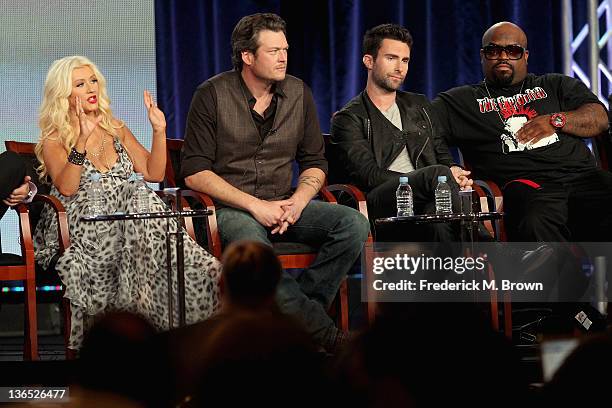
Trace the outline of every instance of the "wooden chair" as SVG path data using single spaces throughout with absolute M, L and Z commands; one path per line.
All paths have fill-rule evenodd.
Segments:
M 34 252 L 32 240 L 28 206 L 24 204 L 20 204 L 14 207 L 17 212 L 19 217 L 20 237 L 22 256 L 10 254 L 3 254 L 0 258 L 0 281 L 22 281 L 24 286 L 24 350 L 23 352 L 24 360 L 38 360 L 37 313 L 35 269 Z
M 5 141 L 6 149 L 17 153 L 24 157 L 28 163 L 27 173 L 39 189 L 31 204 L 20 204 L 15 207 L 19 214 L 22 257 L 13 257 L 12 264 L 0 266 L 0 280 L 23 280 L 25 288 L 24 293 L 25 297 L 26 317 L 25 334 L 26 346 L 24 350 L 24 359 L 38 359 L 36 311 L 36 278 L 49 278 L 55 282 L 60 282 L 53 264 L 45 270 L 35 263 L 32 233 L 35 228 L 44 205 L 50 205 L 55 212 L 58 225 L 58 241 L 61 254 L 69 246 L 68 225 L 66 212 L 62 204 L 57 198 L 47 194 L 49 190 L 40 180 L 35 169 L 39 164 L 34 153 L 35 144 L 31 143 L 12 141 Z M 70 315 L 69 304 L 62 296 L 62 300 L 66 346 L 70 331 Z M 67 348 L 66 357 L 70 356 Z
M 317 253 L 316 249 L 301 243 L 274 243 L 274 248 L 284 269 L 305 269 L 315 260 Z M 222 253 L 221 242 L 214 213 L 215 207 L 212 199 L 207 194 L 186 190 L 182 193 L 186 197 L 192 197 L 208 209 L 213 211 L 213 215 L 205 217 L 207 244 L 210 252 L 219 259 Z M 167 152 L 166 175 L 165 186 L 172 187 L 177 185 L 176 173 L 178 174 L 180 163 L 180 151 L 182 147 L 183 141 L 179 139 L 166 139 Z M 345 185 L 335 185 L 322 188 L 319 194 L 321 200 L 338 205 L 334 193 L 343 192 L 354 197 L 358 210 L 367 217 L 367 207 L 364 195 L 354 187 Z M 349 327 L 348 292 L 348 286 L 345 279 L 341 285 L 336 301 L 331 310 L 332 315 L 336 315 L 338 327 L 344 331 L 348 331 Z M 373 310 L 368 309 L 368 316 L 373 315 Z M 371 234 L 367 241 L 372 242 Z

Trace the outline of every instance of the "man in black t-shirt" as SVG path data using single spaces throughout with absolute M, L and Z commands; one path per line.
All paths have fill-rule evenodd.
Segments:
M 484 33 L 480 53 L 485 80 L 481 83 L 459 87 L 439 94 L 432 104 L 441 122 L 442 132 L 448 143 L 460 147 L 467 163 L 472 166 L 474 177 L 494 180 L 504 189 L 504 209 L 508 238 L 513 241 L 612 241 L 612 216 L 609 203 L 612 198 L 612 174 L 598 169 L 593 156 L 584 142 L 584 138 L 595 137 L 608 128 L 606 109 L 583 83 L 573 78 L 558 74 L 538 76 L 527 73 L 528 50 L 526 34 L 517 26 L 506 21 L 492 26 Z

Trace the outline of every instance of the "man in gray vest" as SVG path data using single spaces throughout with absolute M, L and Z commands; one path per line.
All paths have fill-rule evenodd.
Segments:
M 327 163 L 324 157 L 324 144 L 311 91 L 301 80 L 286 74 L 288 48 L 285 22 L 275 14 L 254 14 L 241 19 L 232 32 L 233 70 L 219 74 L 201 84 L 195 92 L 187 120 L 181 167 L 181 173 L 188 188 L 209 194 L 216 202 L 218 227 L 224 245 L 242 239 L 256 240 L 270 245 L 278 241 L 301 242 L 319 248 L 318 256 L 312 265 L 296 279 L 284 272 L 276 294 L 281 310 L 300 319 L 316 341 L 332 352 L 345 338 L 326 313 L 344 277 L 359 255 L 369 230 L 369 223 L 360 213 L 348 207 L 311 200 L 323 185 L 327 170 Z M 291 191 L 293 159 L 299 163 L 300 174 L 296 191 Z

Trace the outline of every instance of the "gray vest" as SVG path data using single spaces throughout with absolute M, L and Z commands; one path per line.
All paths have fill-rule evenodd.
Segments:
M 304 115 L 303 100 L 304 86 L 302 81 L 289 75 L 281 82 L 277 84 L 286 96 L 278 96 L 276 112 L 271 131 L 262 140 L 252 117 L 248 101 L 240 82 L 239 73 L 234 70 L 217 75 L 209 80 L 215 88 L 217 99 L 216 159 L 212 170 L 226 181 L 235 187 L 260 199 L 271 200 L 285 198 L 291 194 L 292 166 L 298 147 L 304 136 Z

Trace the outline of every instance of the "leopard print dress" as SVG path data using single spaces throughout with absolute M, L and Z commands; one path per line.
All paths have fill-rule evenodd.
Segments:
M 79 219 L 90 212 L 87 194 L 91 175 L 99 171 L 86 158 L 77 194 L 68 197 L 62 196 L 54 186 L 51 191 L 62 203 L 67 211 L 70 234 L 70 246 L 57 262 L 56 268 L 66 289 L 65 295 L 70 301 L 72 317 L 69 348 L 79 349 L 84 335 L 94 315 L 111 310 L 126 310 L 145 316 L 160 330 L 168 329 L 168 304 L 166 250 L 166 232 L 169 222 L 172 231 L 177 225 L 175 220 L 159 219 L 104 222 L 84 222 Z M 219 262 L 185 233 L 184 256 L 186 310 L 187 324 L 206 319 L 216 311 L 219 303 L 218 281 L 221 269 Z M 121 143 L 115 137 L 114 146 L 120 157 L 111 170 L 102 174 L 102 182 L 105 193 L 105 208 L 108 213 L 120 212 L 131 212 L 132 200 L 135 184 L 129 179 L 133 172 L 133 165 Z M 58 251 L 57 236 L 57 223 L 50 208 L 44 209 L 36 230 L 34 240 L 37 261 L 46 269 Z M 165 205 L 155 193 L 149 190 L 149 211 L 164 211 Z M 177 271 L 174 239 L 171 256 L 173 271 Z M 175 295 L 174 322 L 178 320 Z M 176 295 L 176 278 L 173 285 Z

